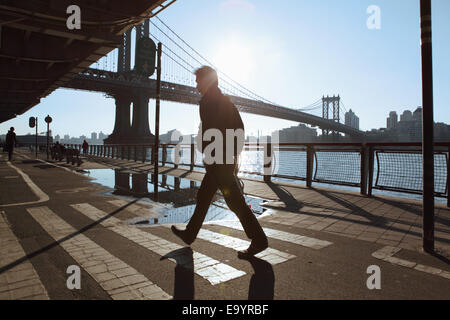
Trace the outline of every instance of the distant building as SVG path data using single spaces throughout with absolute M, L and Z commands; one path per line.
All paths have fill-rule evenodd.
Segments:
M 391 111 L 389 114 L 389 117 L 387 119 L 387 124 L 386 128 L 389 130 L 391 129 L 395 129 L 397 127 L 398 121 L 398 117 L 396 112 L 395 111 Z
M 355 113 L 350 109 L 349 111 L 345 113 L 345 125 L 349 126 L 358 130 L 359 130 L 359 117 L 357 117 Z
M 415 120 L 413 118 L 412 112 L 409 110 L 405 110 L 401 116 L 400 117 L 400 121 L 411 121 Z
M 70 140 L 70 136 L 67 134 L 65 135 L 64 136 L 64 140 Z
M 413 112 L 413 117 L 414 121 L 418 121 L 422 122 L 422 109 L 423 108 L 419 107 Z
M 91 140 L 97 140 L 97 133 L 96 132 L 92 132 L 91 135 Z
M 60 141 L 61 139 L 60 140 L 60 135 L 58 135 L 60 134 L 56 135 L 54 140 L 56 141 Z
M 98 135 L 98 138 L 102 143 L 105 138 L 106 140 L 106 135 L 101 131 L 100 132 Z
M 279 142 L 284 143 L 294 143 L 311 142 L 315 141 L 317 137 L 317 133 L 316 129 L 310 128 L 303 124 L 298 124 L 300 125 L 287 128 L 278 131 L 279 137 Z

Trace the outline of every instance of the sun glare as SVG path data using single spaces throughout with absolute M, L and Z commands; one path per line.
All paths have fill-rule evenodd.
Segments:
M 219 44 L 214 61 L 218 69 L 236 81 L 247 81 L 250 77 L 253 70 L 254 62 L 254 56 L 250 45 L 241 39 L 233 38 Z

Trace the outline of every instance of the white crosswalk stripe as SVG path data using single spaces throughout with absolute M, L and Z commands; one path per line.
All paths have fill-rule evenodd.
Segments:
M 47 292 L 39 278 L 38 274 L 29 260 L 25 260 L 19 264 L 5 271 L 0 273 L 0 300 L 22 299 L 47 300 L 49 299 Z M 3 212 L 0 211 L 0 267 L 4 267 L 26 256 L 24 251 L 17 238 L 12 231 L 9 226 Z
M 234 237 L 204 229 L 201 229 L 198 234 L 197 238 L 222 246 L 236 250 L 242 250 L 248 248 L 251 242 Z M 296 257 L 295 255 L 290 254 L 271 248 L 267 248 L 267 249 L 254 256 L 266 261 L 271 264 L 274 265 L 287 261 Z M 170 225 L 163 225 L 166 227 L 170 227 Z
M 332 242 L 327 241 L 291 233 L 273 229 L 267 228 L 262 228 L 268 237 L 300 245 L 306 247 L 314 249 L 321 249 L 328 246 L 332 244 Z M 243 231 L 243 227 L 241 225 L 239 221 L 209 221 L 204 224 L 213 224 L 222 226 L 238 230 Z M 148 215 L 151 209 L 143 207 L 136 204 L 131 204 L 125 209 L 135 214 Z M 116 206 L 124 206 L 130 202 L 123 200 L 113 200 L 108 202 Z M 215 237 L 213 237 L 206 235 L 204 240 L 208 240 Z M 201 238 L 202 236 L 201 234 L 204 229 L 202 229 L 198 237 Z M 247 246 L 242 243 L 242 246 L 236 246 L 239 248 Z M 286 259 L 290 259 L 292 257 L 285 256 Z M 227 241 L 220 241 L 221 244 Z M 261 253 L 267 253 L 265 251 Z M 235 249 L 237 247 L 232 247 Z M 282 257 L 284 255 L 279 255 Z M 151 210 L 153 211 L 153 207 Z
M 204 229 L 201 229 L 197 236 L 197 238 L 222 246 L 236 250 L 241 250 L 246 249 L 250 245 L 249 241 L 244 240 L 234 237 Z M 272 248 L 269 248 L 254 256 L 266 261 L 273 265 L 281 263 L 296 257 L 296 256 Z M 148 209 L 136 204 L 131 204 L 124 209 L 136 215 L 148 215 Z M 128 204 L 128 202 L 124 200 L 110 200 L 109 203 L 119 207 Z M 171 225 L 166 224 L 161 226 L 170 228 Z
M 160 300 L 173 298 L 136 270 L 98 245 L 83 234 L 76 234 L 77 230 L 67 223 L 46 206 L 41 207 L 27 208 L 27 210 L 30 214 L 52 238 L 59 242 L 60 246 L 76 260 L 84 270 L 86 270 L 113 299 L 145 299 Z
M 184 247 L 166 240 L 144 231 L 124 225 L 121 220 L 114 217 L 109 217 L 100 223 L 102 225 L 149 250 L 161 256 L 169 255 L 169 260 L 182 265 L 187 268 L 192 269 L 197 274 L 207 280 L 213 285 L 231 280 L 245 275 L 245 273 L 221 262 L 195 251 L 192 254 L 192 259 L 187 252 L 180 250 Z M 87 203 L 70 205 L 75 209 L 86 216 L 95 221 L 107 217 L 107 213 Z M 171 256 L 172 251 L 179 250 L 176 257 Z
M 321 249 L 332 244 L 332 242 L 327 241 L 300 235 L 282 231 L 268 228 L 263 228 L 264 231 L 268 238 L 273 238 L 279 240 L 296 244 L 306 247 L 314 249 Z M 207 223 L 217 225 L 243 231 L 243 227 L 241 225 L 239 221 L 212 221 Z

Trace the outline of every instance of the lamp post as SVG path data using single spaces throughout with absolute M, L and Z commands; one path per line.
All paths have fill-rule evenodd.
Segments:
M 45 117 L 45 121 L 47 124 L 47 149 L 46 147 L 47 151 L 47 160 L 49 160 L 49 125 L 52 121 L 52 119 L 48 114 L 46 118 Z
M 432 62 L 432 31 L 431 8 L 431 0 L 420 0 L 421 30 L 421 47 L 422 69 L 422 101 L 423 105 L 422 112 L 422 137 L 423 177 L 423 249 L 427 252 L 434 252 L 434 148 L 433 127 L 434 123 L 433 118 L 433 85 Z

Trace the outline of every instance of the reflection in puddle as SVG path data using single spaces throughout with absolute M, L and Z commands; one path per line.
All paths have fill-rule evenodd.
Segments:
M 168 175 L 159 174 L 158 179 L 158 194 L 159 200 L 158 204 L 164 204 L 162 210 L 158 213 L 156 218 L 153 213 L 151 217 L 143 218 L 136 218 L 128 221 L 129 224 L 140 226 L 147 226 L 163 224 L 187 223 L 190 219 L 194 212 L 196 204 L 196 197 L 197 191 L 200 186 L 200 182 Z M 96 180 L 92 181 L 113 189 L 112 194 L 136 198 L 144 198 L 153 199 L 154 184 L 153 183 L 154 175 L 145 173 L 137 173 L 116 169 L 94 169 L 89 171 L 88 175 Z M 216 195 L 213 200 L 206 216 L 205 222 L 217 220 L 237 220 L 236 215 L 228 209 L 225 201 L 222 196 Z M 249 196 L 245 196 L 246 201 L 256 215 L 262 214 L 265 209 L 260 205 L 267 200 Z

